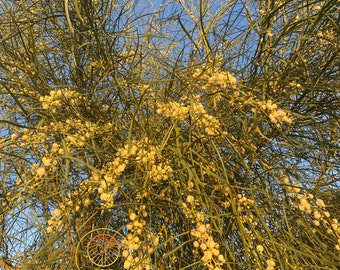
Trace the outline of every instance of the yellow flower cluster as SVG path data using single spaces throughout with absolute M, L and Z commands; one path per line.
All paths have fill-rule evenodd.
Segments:
M 232 76 L 229 72 L 225 71 L 216 70 L 216 71 L 212 68 L 208 67 L 204 67 L 202 68 L 196 69 L 194 73 L 193 72 L 193 77 L 196 81 L 195 82 L 195 86 L 201 86 L 203 90 L 207 91 L 210 93 L 215 95 L 215 98 L 219 99 L 220 97 L 220 92 L 228 87 L 235 88 L 236 88 L 236 78 Z
M 133 159 L 136 163 L 138 168 L 142 171 L 146 173 L 154 182 L 158 182 L 162 180 L 167 180 L 172 175 L 173 171 L 172 167 L 166 162 L 164 163 L 158 161 L 163 159 L 163 158 L 160 152 L 159 147 L 150 143 L 148 137 L 137 142 L 133 142 L 133 144 L 130 148 L 129 156 L 133 157 Z
M 263 250 L 264 252 L 264 247 L 261 245 L 257 245 L 256 247 L 256 251 L 260 253 L 262 256 Z
M 273 103 L 273 101 L 269 100 L 267 101 L 258 101 L 258 104 L 261 108 L 263 110 L 267 112 L 268 112 L 270 121 L 274 124 L 279 127 L 280 125 L 284 123 L 291 124 L 293 123 L 293 120 L 291 116 L 285 111 L 281 109 L 279 109 L 277 104 Z
M 33 172 L 38 179 L 48 178 L 49 176 L 57 170 L 58 161 L 56 156 L 52 154 L 50 156 L 46 150 L 45 154 L 47 154 L 41 158 L 41 162 L 40 164 L 36 163 L 31 166 Z
M 236 87 L 236 78 L 232 76 L 229 72 L 219 71 L 221 72 L 216 72 L 211 75 L 208 79 L 208 85 L 203 87 L 209 87 L 207 86 L 209 85 L 214 86 L 216 85 L 222 88 L 226 88 L 226 87 L 230 86 L 234 88 Z
M 250 209 L 251 205 L 253 205 L 255 203 L 254 200 L 248 198 L 243 194 L 239 194 L 236 196 L 237 204 L 237 210 L 238 212 L 242 212 L 245 209 Z
M 186 199 L 186 200 L 189 204 L 193 204 L 195 201 L 194 197 L 192 195 L 188 195 Z
M 298 194 L 297 197 L 299 200 L 298 207 L 300 211 L 305 212 L 308 214 L 311 214 L 312 212 L 312 206 L 309 201 L 310 197 L 308 195 L 304 195 Z
M 193 242 L 194 248 L 201 250 L 203 255 L 201 259 L 202 263 L 210 270 L 221 270 L 222 265 L 224 264 L 225 260 L 224 256 L 220 252 L 220 248 L 218 243 L 214 241 L 213 237 L 211 236 L 210 229 L 210 224 L 197 223 L 197 228 L 191 231 L 191 235 L 197 239 Z
M 66 141 L 68 145 L 69 146 L 73 146 L 77 148 L 83 147 L 85 144 L 85 136 L 82 136 L 78 134 L 74 134 L 76 135 L 67 135 L 66 140 Z
M 110 184 L 114 184 L 117 178 L 120 174 L 124 172 L 128 163 L 128 159 L 123 159 L 122 157 L 118 156 L 115 159 L 107 164 L 103 172 L 106 183 L 110 185 Z
M 40 178 L 44 176 L 46 172 L 44 167 L 40 167 L 36 170 L 36 174 L 38 178 Z
M 42 105 L 42 108 L 46 110 L 51 110 L 52 113 L 56 113 L 57 109 L 62 107 L 65 103 L 66 101 L 68 106 L 75 106 L 79 101 L 84 100 L 85 100 L 85 98 L 81 96 L 79 92 L 74 91 L 67 89 L 64 89 L 60 90 L 51 90 L 49 95 L 43 96 L 42 95 L 39 99 Z
M 330 217 L 330 213 L 324 209 L 327 207 L 322 199 L 314 199 L 314 195 L 312 194 L 303 194 L 299 193 L 295 196 L 298 200 L 298 202 L 292 205 L 297 208 L 302 212 L 304 212 L 310 215 L 314 218 L 313 223 L 316 227 L 320 225 L 320 221 L 322 221 L 326 224 L 328 224 L 327 218 L 328 220 Z
M 147 168 L 151 166 L 156 162 L 156 158 L 158 153 L 158 147 L 151 145 L 147 146 L 144 147 L 146 148 L 140 148 L 137 152 L 135 160 L 140 167 L 142 166 L 147 167 Z
M 105 208 L 112 208 L 114 204 L 114 202 L 115 194 L 111 192 L 104 192 L 100 194 L 100 199 L 105 202 L 103 204 L 102 202 L 102 207 Z
M 167 180 L 171 176 L 173 172 L 172 168 L 168 165 L 160 163 L 160 164 L 157 165 L 153 164 L 149 173 L 150 178 L 155 182 L 159 182 L 163 180 Z
M 150 168 L 156 162 L 157 156 L 161 156 L 160 155 L 159 147 L 152 145 L 147 137 L 146 137 L 138 141 L 133 140 L 129 143 L 125 144 L 122 148 L 118 149 L 116 154 L 117 158 L 111 163 L 111 165 L 119 170 L 116 172 L 121 173 L 125 168 L 123 164 L 128 164 L 129 160 L 137 162 L 138 167 L 142 169 L 142 170 L 146 170 Z M 121 165 L 121 171 L 117 168 Z
M 203 222 L 205 217 L 203 212 L 198 211 L 195 209 L 196 203 L 194 196 L 190 195 L 188 195 L 186 199 L 187 203 L 183 202 L 181 206 L 184 213 L 187 218 L 192 220 L 192 223 L 201 223 Z M 189 204 L 189 205 L 187 204 L 188 202 Z
M 183 121 L 188 118 L 189 114 L 189 109 L 183 104 L 177 103 L 179 102 L 170 101 L 169 103 L 165 104 L 159 103 L 158 106 L 157 113 L 162 115 L 166 117 L 169 117 L 175 120 L 182 121 Z
M 62 211 L 60 208 L 56 208 L 51 214 L 51 218 L 48 221 L 48 225 L 46 229 L 47 233 L 51 233 L 56 230 L 61 232 L 63 223 L 62 220 Z
M 38 145 L 42 154 L 40 162 L 31 166 L 31 172 L 35 178 L 40 180 L 35 182 L 33 187 L 44 186 L 47 180 L 54 175 L 58 166 L 66 152 L 74 156 L 74 150 L 84 147 L 85 142 L 91 142 L 91 138 L 112 130 L 112 124 L 108 123 L 100 126 L 91 122 L 72 118 L 69 118 L 64 121 L 53 121 L 42 125 L 35 129 L 24 129 L 20 136 L 16 135 L 11 137 L 23 147 L 29 147 L 35 149 Z M 91 204 L 90 196 L 96 190 L 91 188 L 92 183 L 85 181 L 81 184 L 86 184 L 87 195 L 85 195 L 84 189 L 84 185 L 80 185 L 76 190 L 69 194 L 73 198 L 78 198 L 81 193 L 83 199 L 73 205 L 74 199 L 64 198 L 66 206 L 78 212 L 83 206 L 87 207 Z M 100 198 L 102 202 L 103 207 L 112 207 L 116 192 L 113 188 L 107 189 L 105 181 L 100 182 L 99 180 L 96 182 L 101 183 L 98 189 Z M 125 168 L 125 164 L 116 160 L 112 163 L 119 163 L 118 166 L 111 170 L 111 175 L 118 176 Z M 56 138 L 58 134 L 68 134 L 65 136 L 60 136 L 60 141 L 55 141 L 47 134 L 54 134 Z M 55 223 L 52 215 L 51 222 Z M 66 94 L 67 97 L 73 96 L 70 94 Z M 52 96 L 57 96 L 61 94 L 55 94 Z M 51 231 L 52 226 L 47 230 Z
M 148 138 L 145 138 L 139 141 L 132 141 L 117 150 L 116 157 L 110 162 L 108 162 L 101 172 L 103 179 L 98 180 L 99 185 L 98 191 L 100 195 L 100 199 L 104 202 L 105 207 L 112 207 L 118 184 L 116 181 L 121 174 L 125 171 L 129 163 L 134 163 L 139 170 L 156 183 L 162 180 L 166 180 L 173 174 L 173 170 L 169 164 L 160 162 L 158 164 L 157 161 L 162 159 L 159 147 L 151 144 Z
M 82 147 L 94 137 L 104 134 L 112 130 L 112 123 L 107 123 L 100 126 L 94 123 L 77 119 L 68 118 L 64 121 L 52 121 L 49 123 L 45 123 L 36 129 L 24 129 L 19 138 L 17 134 L 16 136 L 17 142 L 20 142 L 21 147 L 27 146 L 34 147 L 40 146 L 45 148 L 48 153 L 45 155 L 50 155 L 49 158 L 52 164 L 55 165 L 55 157 L 62 156 L 65 154 L 65 145 L 68 152 L 72 153 L 72 148 L 78 149 Z M 60 141 L 48 141 L 50 138 L 48 134 L 53 134 L 56 138 L 58 134 L 62 134 Z
M 71 213 L 78 213 L 82 217 L 86 214 L 86 209 L 84 212 L 84 207 L 87 208 L 92 202 L 90 196 L 94 193 L 95 189 L 90 185 L 88 180 L 81 183 L 78 189 L 71 192 L 67 194 L 64 198 L 62 203 L 59 203 L 58 207 L 51 214 L 51 216 L 48 221 L 48 226 L 46 229 L 47 233 L 51 233 L 54 231 L 61 231 L 63 227 L 63 215 L 64 211 L 68 215 Z M 93 178 L 91 176 L 90 181 L 93 181 Z
M 206 266 L 210 270 L 221 270 L 222 265 L 225 263 L 225 258 L 220 252 L 220 247 L 218 243 L 213 239 L 210 228 L 210 224 L 205 224 L 205 217 L 204 213 L 196 210 L 197 201 L 193 195 L 187 195 L 186 199 L 186 203 L 183 201 L 182 206 L 183 211 L 187 218 L 191 219 L 192 223 L 196 224 L 195 228 L 190 231 L 190 235 L 195 238 L 193 245 L 195 249 L 195 253 L 202 255 L 201 260 L 202 264 Z M 190 192 L 193 186 L 193 183 L 189 181 L 188 187 Z
M 200 103 L 198 98 L 197 96 L 197 100 L 194 101 L 190 108 L 190 114 L 192 117 L 194 121 L 198 126 L 199 127 L 203 127 L 207 135 L 214 135 L 218 134 L 218 130 L 220 129 L 220 122 L 214 117 L 208 114 L 205 109 L 202 103 Z
M 148 260 L 140 261 L 143 259 L 138 257 L 136 252 L 142 247 L 143 249 L 141 238 L 146 222 L 140 216 L 146 216 L 145 207 L 141 207 L 140 211 L 136 213 L 135 211 L 130 211 L 129 218 L 130 222 L 126 226 L 129 232 L 127 236 L 122 240 L 123 250 L 122 255 L 124 259 L 124 269 L 134 269 L 139 270 L 146 269 L 150 269 L 150 265 Z
M 291 205 L 295 208 L 308 215 L 312 218 L 312 222 L 314 226 L 319 227 L 322 223 L 326 229 L 327 234 L 332 235 L 336 235 L 336 236 L 340 235 L 340 226 L 337 218 L 331 219 L 331 215 L 326 209 L 326 204 L 322 199 L 318 198 L 316 199 L 313 194 L 302 194 L 301 190 L 298 186 L 296 182 L 293 182 L 289 185 L 290 180 L 286 175 L 282 180 L 285 189 L 290 192 L 289 194 L 291 197 Z M 335 245 L 335 249 L 340 250 L 340 237 L 338 237 L 339 243 Z
M 336 42 L 337 36 L 333 30 L 332 29 L 328 29 L 324 31 L 319 30 L 316 36 L 316 37 L 318 40 L 319 44 L 323 46 L 330 45 L 338 44 L 337 40 Z
M 97 190 L 100 195 L 100 198 L 103 202 L 101 207 L 107 208 L 111 208 L 114 204 L 114 200 L 117 193 L 117 189 L 116 182 L 117 178 L 124 172 L 128 163 L 129 152 L 125 154 L 126 147 L 118 149 L 116 156 L 113 161 L 107 163 L 105 167 L 101 172 L 103 179 L 98 175 L 95 176 L 96 182 L 100 184 Z
M 177 102 L 170 102 L 166 104 L 158 104 L 158 108 L 157 112 L 165 117 L 169 117 L 175 120 L 182 121 L 191 116 L 192 122 L 200 128 L 204 128 L 206 134 L 210 135 L 214 135 L 218 134 L 218 131 L 221 125 L 219 121 L 213 116 L 208 114 L 203 105 L 200 101 L 200 96 L 195 96 L 192 100 L 191 104 L 187 106 L 188 105 L 181 104 Z
M 266 270 L 274 270 L 275 268 L 276 263 L 275 262 L 273 259 L 267 259 L 266 261 L 267 265 Z

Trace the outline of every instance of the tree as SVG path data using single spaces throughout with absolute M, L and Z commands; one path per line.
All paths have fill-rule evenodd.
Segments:
M 336 0 L 316 1 L 169 1 L 164 3 L 108 0 L 20 1 L 4 0 L 0 2 L 1 40 L 0 50 L 1 100 L 1 172 L 0 203 L 1 207 L 0 264 L 4 269 L 265 269 L 339 269 L 340 227 L 338 221 L 339 193 L 339 11 Z

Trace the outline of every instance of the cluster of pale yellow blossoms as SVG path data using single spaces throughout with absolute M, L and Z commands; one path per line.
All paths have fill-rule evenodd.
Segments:
M 134 212 L 131 212 L 129 216 L 130 221 L 126 226 L 129 231 L 129 232 L 125 239 L 122 240 L 122 244 L 124 248 L 122 255 L 125 259 L 124 265 L 124 269 L 130 269 L 135 266 L 139 262 L 139 258 L 140 257 L 136 256 L 136 253 L 140 247 L 141 243 L 141 242 L 140 238 L 143 232 L 143 227 L 146 225 L 144 220 L 138 215 Z
M 220 247 L 218 243 L 214 241 L 210 231 L 210 224 L 204 224 L 198 221 L 196 229 L 191 230 L 191 235 L 196 239 L 193 244 L 194 248 L 199 250 L 203 255 L 201 258 L 203 265 L 207 267 L 208 270 L 222 270 L 222 266 L 225 262 L 225 258 L 220 252 Z
M 173 173 L 173 169 L 169 165 L 160 163 L 162 164 L 160 164 L 157 165 L 153 164 L 150 171 L 149 172 L 149 177 L 155 182 L 159 182 L 163 180 L 167 180 Z
M 217 135 L 219 130 L 221 126 L 220 121 L 213 116 L 208 114 L 203 105 L 199 100 L 200 98 L 199 96 L 195 96 L 192 100 L 191 104 L 187 105 L 172 101 L 164 104 L 160 103 L 158 104 L 158 108 L 157 113 L 170 118 L 174 120 L 183 121 L 190 116 L 193 124 L 200 128 L 204 128 L 206 134 L 211 135 Z
M 161 114 L 166 117 L 168 117 L 175 120 L 182 121 L 183 121 L 189 117 L 189 108 L 183 104 L 178 103 L 178 102 L 171 101 L 165 104 L 159 103 L 158 106 L 157 113 Z
M 107 132 L 112 129 L 112 124 L 103 124 L 99 129 L 98 125 L 90 122 L 77 119 L 68 118 L 63 121 L 52 121 L 48 123 L 44 122 L 35 129 L 25 129 L 22 131 L 18 131 L 18 134 L 12 134 L 11 138 L 13 142 L 20 145 L 20 147 L 28 147 L 35 151 L 39 151 L 41 156 L 39 163 L 32 164 L 31 169 L 34 179 L 39 179 L 33 184 L 36 186 L 44 184 L 44 179 L 48 179 L 53 176 L 65 155 L 65 154 L 74 155 L 74 151 L 82 147 L 94 137 Z M 49 134 L 68 134 L 60 137 L 60 141 L 55 141 L 50 139 Z
M 285 111 L 279 108 L 277 104 L 270 100 L 266 100 L 268 101 L 258 101 L 258 104 L 262 110 L 266 111 L 271 122 L 277 126 L 279 127 L 282 123 L 292 124 L 293 120 L 291 116 Z
M 196 95 L 190 100 L 186 97 L 182 98 L 190 103 L 189 105 L 174 101 L 170 101 L 167 103 L 158 103 L 158 107 L 157 112 L 165 117 L 168 117 L 174 120 L 183 121 L 190 117 L 197 127 L 204 129 L 206 134 L 211 135 L 217 135 L 221 125 L 220 121 L 213 116 L 208 114 L 202 103 L 200 100 L 200 95 Z M 200 89 L 200 91 L 206 91 L 210 94 L 214 94 L 212 100 L 215 101 L 220 99 L 222 91 L 229 87 L 234 89 L 236 86 L 236 78 L 232 76 L 229 72 L 223 71 L 216 71 L 210 67 L 202 67 L 194 71 L 193 76 L 194 81 L 190 84 L 193 89 Z M 216 107 L 215 102 L 214 105 Z
M 113 208 L 115 198 L 118 193 L 118 185 L 117 180 L 119 177 L 125 170 L 129 162 L 135 162 L 138 168 L 148 176 L 152 181 L 156 183 L 160 181 L 168 179 L 171 175 L 173 171 L 169 165 L 161 162 L 157 163 L 157 156 L 161 157 L 157 147 L 150 144 L 149 140 L 146 138 L 139 141 L 133 141 L 125 145 L 117 150 L 116 157 L 104 167 L 101 171 L 93 172 L 91 176 L 88 180 L 84 180 L 77 190 L 70 194 L 66 204 L 62 204 L 59 206 L 59 210 L 65 210 L 65 207 L 71 207 L 73 211 L 78 212 L 80 208 L 88 207 L 91 203 L 90 195 L 97 191 L 101 202 L 101 208 Z M 47 174 L 45 167 L 39 167 L 37 163 L 35 170 L 37 175 L 41 178 Z M 58 225 L 52 214 L 50 221 L 49 233 L 53 231 L 53 224 Z M 54 152 L 60 153 L 60 148 L 58 144 L 53 144 L 52 148 Z M 44 164 L 48 165 L 52 162 L 52 159 L 43 158 Z M 79 198 L 77 203 L 73 203 L 72 198 Z
M 242 211 L 250 209 L 253 204 L 255 203 L 254 200 L 251 199 L 246 197 L 244 194 L 237 194 L 236 198 L 237 212 L 242 212 Z
M 323 224 L 325 228 L 327 228 L 326 232 L 330 235 L 334 235 L 338 237 L 338 242 L 335 246 L 335 249 L 340 251 L 340 225 L 338 219 L 334 218 L 331 218 L 331 214 L 326 210 L 326 206 L 325 202 L 321 199 L 315 198 L 313 194 L 302 194 L 301 190 L 298 186 L 296 182 L 292 181 L 287 177 L 283 177 L 282 182 L 284 186 L 291 198 L 291 205 L 295 208 L 308 215 L 312 218 L 312 222 L 314 226 L 319 227 Z
M 61 231 L 62 229 L 63 224 L 62 217 L 63 217 L 62 212 L 65 209 L 61 209 L 57 208 L 51 214 L 51 216 L 49 220 L 48 221 L 48 225 L 46 229 L 46 230 L 48 233 L 52 233 L 54 230 Z
M 94 187 L 93 187 L 88 183 L 94 180 L 92 177 L 90 179 L 83 182 L 80 185 L 77 189 L 66 194 L 62 201 L 60 200 L 58 203 L 58 207 L 54 209 L 48 221 L 48 225 L 45 232 L 50 233 L 57 232 L 62 230 L 64 225 L 64 218 L 71 213 L 75 214 L 76 213 L 83 217 L 85 213 L 83 210 L 87 208 L 91 203 L 90 197 L 95 191 Z
M 267 259 L 266 262 L 267 265 L 266 270 L 274 270 L 275 268 L 276 263 L 275 262 L 273 259 Z
M 114 196 L 117 192 L 117 186 L 116 179 L 126 170 L 128 163 L 135 163 L 137 168 L 147 176 L 155 183 L 168 179 L 173 173 L 171 166 L 161 161 L 163 159 L 159 150 L 159 147 L 151 144 L 148 138 L 145 138 L 139 141 L 133 141 L 125 145 L 117 150 L 116 157 L 110 162 L 106 164 L 105 168 L 101 171 L 102 179 L 99 180 L 100 184 L 98 191 L 100 195 L 100 198 L 103 202 L 103 207 L 108 208 L 113 206 Z
M 42 108 L 46 110 L 51 110 L 52 113 L 54 113 L 60 108 L 66 105 L 67 104 L 68 109 L 71 105 L 71 107 L 76 106 L 78 102 L 85 101 L 87 100 L 78 92 L 67 89 L 64 89 L 60 90 L 51 90 L 49 94 L 50 95 L 42 96 L 38 99 L 42 104 Z
M 193 243 L 194 250 L 196 254 L 201 254 L 201 260 L 202 264 L 210 270 L 221 270 L 222 266 L 225 262 L 224 254 L 220 254 L 220 246 L 214 239 L 211 232 L 210 225 L 205 222 L 205 213 L 196 210 L 196 205 L 197 203 L 193 195 L 188 195 L 186 198 L 186 202 L 183 202 L 182 207 L 185 215 L 190 219 L 191 219 L 193 224 L 196 224 L 195 228 L 190 231 L 190 235 L 195 239 Z M 193 183 L 189 181 L 189 190 L 193 187 Z
M 153 253 L 156 247 L 159 243 L 159 237 L 151 232 L 147 234 L 147 237 L 143 236 L 146 228 L 146 221 L 142 218 L 147 216 L 147 212 L 145 210 L 145 206 L 141 206 L 137 213 L 131 210 L 129 214 L 129 222 L 126 226 L 128 233 L 126 237 L 122 240 L 122 244 L 123 248 L 122 255 L 124 259 L 124 269 L 145 270 L 150 270 L 151 268 L 150 256 L 146 256 Z
M 106 167 L 101 171 L 92 174 L 89 180 L 85 180 L 78 189 L 68 194 L 63 203 L 59 202 L 58 207 L 52 212 L 51 217 L 48 221 L 47 233 L 51 233 L 56 230 L 61 230 L 63 213 L 71 210 L 76 212 L 91 205 L 91 195 L 97 190 L 103 207 L 112 207 L 117 190 L 114 182 L 125 169 L 131 157 L 140 170 L 148 172 L 151 179 L 156 182 L 166 179 L 171 175 L 172 169 L 169 165 L 161 162 L 156 163 L 157 157 L 160 155 L 158 147 L 151 145 L 147 138 L 137 142 L 128 143 L 117 151 L 116 156 L 113 161 L 108 163 Z M 97 124 L 82 120 L 70 118 L 68 118 L 63 121 L 52 121 L 48 123 L 44 122 L 35 129 L 29 129 L 19 130 L 11 135 L 11 143 L 16 144 L 21 147 L 29 147 L 36 150 L 39 145 L 39 150 L 42 155 L 39 163 L 32 164 L 30 170 L 33 178 L 25 180 L 25 187 L 30 190 L 35 189 L 42 185 L 47 184 L 46 180 L 53 176 L 57 169 L 57 167 L 67 153 L 70 156 L 75 155 L 75 151 L 84 147 L 86 143 L 90 143 L 93 137 L 112 131 L 112 123 L 103 124 L 99 127 Z M 40 98 L 42 105 L 46 110 L 62 106 L 61 99 L 81 98 L 72 92 L 58 90 L 60 91 L 51 91 L 51 95 Z M 51 141 L 48 134 L 67 134 L 64 136 L 60 136 L 60 141 Z M 53 181 L 49 181 L 49 185 L 53 185 Z M 21 184 L 20 178 L 17 184 Z M 22 189 L 21 193 L 26 191 Z
M 284 124 L 291 125 L 293 122 L 293 117 L 289 111 L 279 108 L 278 104 L 271 100 L 259 100 L 250 93 L 246 93 L 239 91 L 235 91 L 231 97 L 228 103 L 232 106 L 236 106 L 241 107 L 252 106 L 251 111 L 255 114 L 261 115 L 265 115 L 269 118 L 270 122 L 276 125 L 277 128 Z M 295 87 L 300 87 L 302 86 L 296 83 L 291 83 L 290 86 Z
M 327 45 L 334 45 L 338 44 L 337 46 L 339 46 L 338 42 L 337 41 L 337 37 L 335 31 L 331 29 L 328 29 L 324 31 L 319 30 L 317 33 L 316 37 L 317 37 L 319 43 L 324 46 Z
M 301 188 L 299 187 L 297 182 L 293 181 L 290 180 L 289 177 L 285 176 L 282 177 L 282 182 L 284 185 L 285 190 L 290 194 L 295 195 L 293 194 L 298 194 L 301 190 Z
M 197 97 L 191 106 L 191 112 L 190 110 L 194 123 L 195 121 L 198 126 L 199 127 L 203 127 L 207 135 L 217 135 L 221 125 L 218 119 L 217 119 L 213 116 L 208 114 L 205 109 L 202 103 L 199 102 L 199 97 Z
M 221 91 L 229 87 L 232 88 L 236 88 L 236 78 L 232 76 L 229 72 L 225 71 L 215 70 L 211 67 L 203 67 L 195 70 L 193 74 L 193 78 L 195 79 L 193 86 L 196 87 L 200 86 L 203 90 L 207 91 L 211 94 L 213 94 L 216 99 L 220 99 L 221 95 Z

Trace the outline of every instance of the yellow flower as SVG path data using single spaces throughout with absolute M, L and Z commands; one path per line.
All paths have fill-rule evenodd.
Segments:
M 42 161 L 45 167 L 46 166 L 47 167 L 51 165 L 51 161 L 53 161 L 51 159 L 44 157 L 43 156 Z
M 313 224 L 316 226 L 320 226 L 320 224 L 319 220 L 313 220 Z
M 17 134 L 11 134 L 11 140 L 13 141 L 19 136 Z
M 340 245 L 338 243 L 335 247 L 336 250 L 340 251 Z
M 109 202 L 113 202 L 114 197 L 113 194 L 107 193 L 103 193 L 100 195 L 100 199 L 102 200 L 111 203 Z
M 204 243 L 203 242 L 200 246 L 200 247 L 203 251 L 207 249 L 207 245 Z
M 130 220 L 132 221 L 136 219 L 137 217 L 138 216 L 134 213 L 131 213 L 129 216 Z
M 218 256 L 218 260 L 222 262 L 226 261 L 225 260 L 224 256 L 221 254 L 219 255 Z
M 59 209 L 55 209 L 52 214 L 54 216 L 60 216 L 61 214 L 61 210 Z
M 131 261 L 127 260 L 124 262 L 124 267 L 125 269 L 129 269 L 131 265 Z
M 256 249 L 259 253 L 263 254 L 261 253 L 264 251 L 264 247 L 261 245 L 257 245 Z
M 188 195 L 187 198 L 187 202 L 189 203 L 193 203 L 194 201 L 194 197 L 192 195 Z
M 198 231 L 201 233 L 205 233 L 207 229 L 205 225 L 204 224 L 200 224 L 202 225 L 198 226 Z
M 37 176 L 40 177 L 44 176 L 45 174 L 45 168 L 41 167 L 37 169 L 36 172 Z
M 266 259 L 267 266 L 266 270 L 274 270 L 275 265 L 276 265 L 274 260 L 272 259 L 268 259 L 267 261 Z
M 83 203 L 85 207 L 89 206 L 89 205 L 91 202 L 89 198 L 87 198 L 83 201 L 85 202 Z
M 315 210 L 314 213 L 314 218 L 318 220 L 319 219 L 322 217 L 321 213 L 319 211 Z
M 316 205 L 320 207 L 321 208 L 325 208 L 326 206 L 323 200 L 321 199 L 317 199 L 316 201 Z

